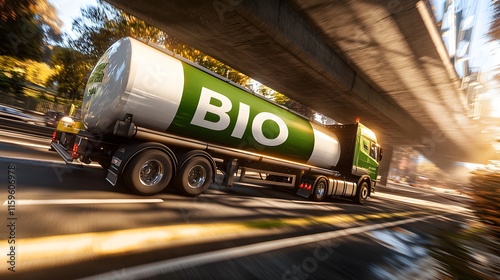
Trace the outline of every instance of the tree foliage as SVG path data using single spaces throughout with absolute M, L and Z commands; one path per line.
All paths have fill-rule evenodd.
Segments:
M 245 86 L 249 82 L 250 78 L 242 73 L 217 60 L 212 57 L 205 54 L 200 51 L 181 42 L 174 37 L 166 35 L 164 43 L 165 48 L 187 59 L 196 63 L 201 66 L 206 68 L 238 84 Z
M 31 60 L 22 60 L 9 56 L 0 56 L 0 90 L 7 92 L 18 94 L 24 94 L 23 88 L 25 83 L 31 83 L 40 86 L 44 86 L 49 77 L 53 72 L 48 64 Z
M 499 190 L 500 182 L 500 173 L 481 171 L 476 171 L 471 179 L 471 189 L 469 193 L 472 196 L 471 205 L 478 217 L 489 226 L 492 233 L 496 238 L 496 242 L 500 241 L 500 188 Z
M 52 65 L 55 69 L 55 73 L 50 78 L 47 85 L 52 86 L 57 86 L 57 90 L 60 96 L 66 97 L 74 100 L 81 99 L 86 83 L 89 74 L 93 67 L 104 53 L 114 42 L 123 37 L 128 36 L 139 38 L 143 38 L 156 43 L 161 42 L 164 33 L 136 18 L 117 10 L 110 5 L 99 0 L 99 6 L 90 6 L 81 9 L 82 17 L 74 20 L 72 28 L 78 37 L 69 41 L 67 47 L 59 47 L 55 48 L 52 56 Z
M 316 113 L 312 110 L 304 105 L 301 104 L 289 98 L 283 94 L 276 91 L 256 81 L 252 81 L 254 82 L 249 83 L 249 88 L 254 91 L 254 92 L 274 101 L 276 103 L 292 110 L 297 113 L 310 119 L 314 119 Z
M 25 69 L 26 77 L 25 75 L 26 82 L 40 86 L 45 86 L 49 78 L 52 74 L 52 70 L 48 64 L 40 62 L 30 61 L 32 62 L 27 62 Z
M 313 110 L 306 106 L 296 101 L 291 99 L 284 95 L 278 92 L 276 92 L 274 96 L 274 101 L 279 104 L 284 106 L 310 119 L 314 118 L 314 116 L 315 112 Z
M 6 55 L 15 57 L 21 59 L 31 59 L 37 61 L 42 60 L 46 51 L 48 41 L 60 41 L 62 37 L 59 27 L 62 23 L 56 14 L 55 9 L 47 0 L 0 0 L 0 55 Z
M 419 154 L 416 150 L 411 147 L 398 147 L 394 149 L 390 167 L 391 175 L 396 177 L 400 180 L 413 183 L 416 182 L 417 165 Z
M 99 6 L 92 6 L 82 9 L 82 17 L 77 19 L 73 23 L 73 28 L 75 32 L 79 34 L 79 37 L 71 43 L 73 47 L 86 55 L 95 63 L 110 45 L 121 38 L 129 36 L 135 38 L 139 38 L 149 42 L 164 46 L 165 48 L 239 84 L 244 85 L 250 78 L 215 59 L 181 42 L 157 28 L 146 23 L 142 20 L 116 9 L 112 6 L 99 0 Z
M 74 100 L 78 100 L 82 98 L 81 94 L 82 94 L 86 84 L 86 81 L 90 67 L 88 61 L 82 53 L 71 48 L 63 47 L 56 47 L 53 52 L 52 60 L 51 62 L 55 72 L 48 80 L 46 84 L 50 86 L 56 85 L 59 96 L 65 97 Z
M 128 36 L 136 38 L 141 38 L 154 43 L 163 43 L 165 35 L 162 31 L 152 26 L 147 24 L 143 21 L 125 13 L 100 0 L 98 6 L 90 6 L 81 9 L 82 16 L 73 21 L 73 29 L 80 37 L 70 42 L 70 46 L 84 54 L 92 61 L 96 62 L 109 47 L 120 38 Z
M 428 160 L 424 158 L 417 166 L 417 171 L 419 175 L 424 176 L 433 181 L 437 181 L 441 179 L 442 177 L 442 171 L 434 164 Z
M 492 24 L 490 25 L 490 29 L 489 34 L 493 41 L 494 40 L 500 40 L 500 0 L 499 2 L 498 0 L 493 2 L 493 15 Z

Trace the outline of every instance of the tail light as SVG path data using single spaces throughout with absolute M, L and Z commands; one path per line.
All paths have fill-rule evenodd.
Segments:
M 299 188 L 309 190 L 313 189 L 312 188 L 312 184 L 306 183 L 301 183 L 299 186 Z
M 55 142 L 56 142 L 57 134 L 57 133 L 55 130 L 52 135 L 52 140 L 50 141 Z
M 72 158 L 74 159 L 78 158 L 78 150 L 79 146 L 77 142 L 75 142 L 73 146 L 72 153 Z

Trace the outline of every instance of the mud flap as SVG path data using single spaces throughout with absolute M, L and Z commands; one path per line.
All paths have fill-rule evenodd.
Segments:
M 296 194 L 300 196 L 305 198 L 309 198 L 309 197 L 311 194 L 311 190 L 309 190 L 305 188 L 299 188 L 299 189 Z
M 296 193 L 298 195 L 305 198 L 309 198 L 313 190 L 315 179 L 313 179 L 302 177 L 299 183 L 298 184 L 298 189 Z

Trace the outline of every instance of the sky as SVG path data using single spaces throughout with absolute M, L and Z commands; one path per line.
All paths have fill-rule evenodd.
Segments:
M 81 16 L 81 8 L 88 6 L 97 5 L 97 0 L 48 0 L 49 4 L 50 3 L 57 9 L 59 18 L 62 20 L 64 24 L 62 30 L 64 32 L 71 36 L 73 36 L 71 29 L 73 19 Z

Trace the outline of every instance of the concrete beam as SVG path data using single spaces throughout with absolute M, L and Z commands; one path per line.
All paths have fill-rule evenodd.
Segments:
M 433 141 L 431 156 L 451 160 L 472 158 L 469 147 L 463 144 L 463 138 L 472 135 L 457 127 L 456 118 L 445 120 L 439 117 L 442 112 L 449 116 L 464 115 L 447 104 L 449 97 L 456 93 L 445 68 L 436 51 L 419 50 L 417 45 L 431 40 L 424 24 L 420 29 L 405 25 L 405 21 L 418 22 L 420 15 L 416 7 L 417 1 L 398 1 L 368 0 L 295 0 L 215 1 L 107 0 L 112 4 L 158 27 L 182 41 L 208 54 L 301 103 L 340 122 L 351 123 L 357 117 L 376 131 L 382 143 L 392 145 L 411 145 L 424 147 Z M 442 138 L 434 139 L 438 132 L 442 132 Z M 436 95 L 442 98 L 433 103 Z M 412 39 L 411 31 L 415 33 L 416 39 Z

